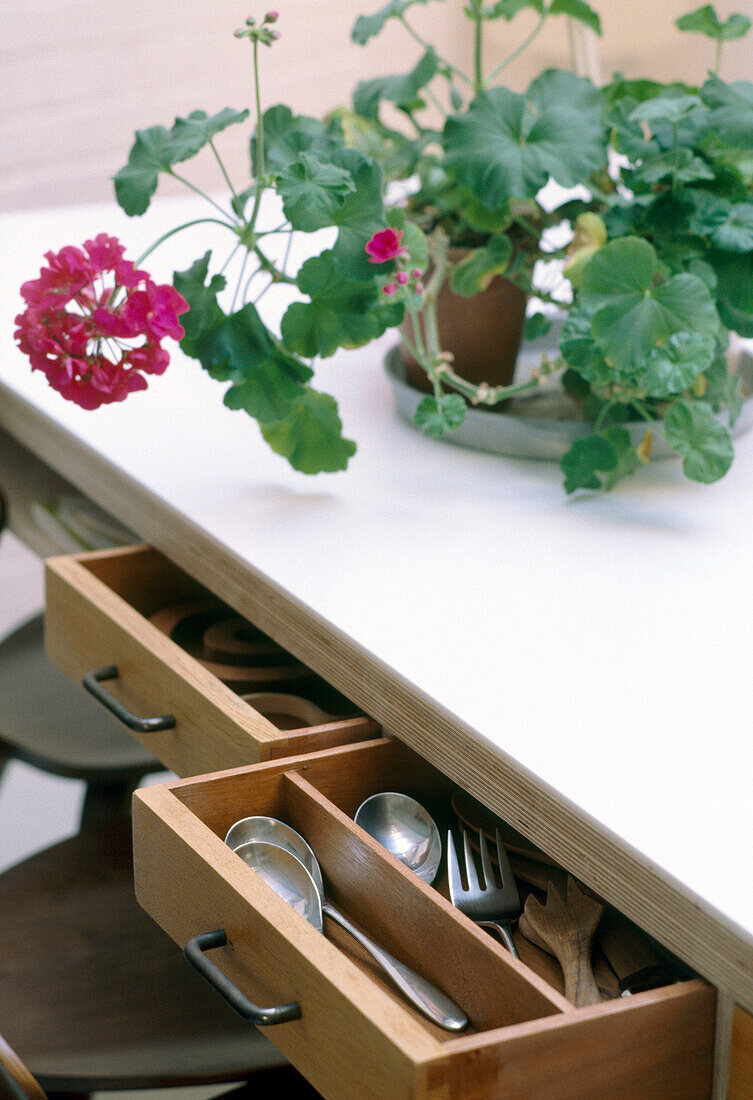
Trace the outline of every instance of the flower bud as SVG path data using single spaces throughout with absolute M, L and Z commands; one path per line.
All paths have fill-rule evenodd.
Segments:
M 264 21 L 266 23 L 273 23 L 277 21 L 279 17 L 279 12 L 275 10 L 266 13 Z
M 421 283 L 417 282 L 415 286 L 415 292 L 417 295 L 421 295 L 424 291 L 424 287 Z
M 397 275 L 397 281 L 401 286 L 405 286 L 408 283 L 409 277 L 407 273 L 401 270 Z
M 411 273 L 412 277 L 416 280 L 420 279 L 422 275 L 422 271 L 416 267 Z
M 383 291 L 385 295 L 390 296 L 395 295 L 397 288 L 397 286 L 393 281 L 384 286 Z

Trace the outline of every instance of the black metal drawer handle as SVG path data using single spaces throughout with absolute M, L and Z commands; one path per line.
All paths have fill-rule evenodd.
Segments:
M 184 947 L 184 957 L 201 975 L 231 1006 L 242 1018 L 256 1025 L 269 1025 L 283 1023 L 301 1018 L 301 1006 L 296 1002 L 265 1008 L 255 1005 L 205 956 L 204 951 L 227 945 L 227 937 L 223 928 L 215 931 L 202 933 L 189 940 Z
M 82 681 L 84 688 L 98 700 L 101 704 L 130 729 L 145 733 L 155 732 L 174 728 L 176 724 L 175 716 L 169 714 L 155 717 L 141 718 L 134 714 L 114 696 L 102 686 L 102 682 L 118 678 L 118 667 L 113 665 L 107 667 L 90 671 L 84 675 Z

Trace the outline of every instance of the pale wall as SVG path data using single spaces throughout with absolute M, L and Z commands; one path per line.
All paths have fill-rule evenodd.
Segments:
M 4 209 L 107 199 L 113 195 L 109 179 L 126 160 L 134 129 L 159 123 L 169 125 L 174 117 L 199 107 L 208 111 L 248 105 L 250 93 L 249 46 L 231 35 L 250 12 L 260 17 L 266 8 L 241 0 L 0 0 L 0 206 Z M 386 0 L 269 0 L 280 12 L 280 41 L 265 54 L 264 96 L 267 104 L 284 100 L 300 111 L 318 114 L 347 99 L 355 81 L 370 76 L 407 70 L 417 57 L 417 46 L 395 25 L 364 49 L 350 44 L 349 31 L 357 14 L 376 11 Z M 603 74 L 618 68 L 632 75 L 700 80 L 714 48 L 698 36 L 680 35 L 671 24 L 677 15 L 701 3 L 696 0 L 592 0 L 604 19 L 605 35 L 598 49 Z M 411 20 L 447 54 L 467 66 L 470 50 L 463 34 L 462 0 L 447 0 L 412 9 Z M 512 87 L 523 88 L 534 73 L 547 65 L 569 65 L 570 57 L 565 21 L 559 18 L 505 74 Z M 486 52 L 491 65 L 506 55 L 532 26 L 532 16 L 526 12 L 512 23 L 495 25 Z M 724 76 L 753 78 L 753 44 L 725 46 Z M 246 169 L 245 147 L 232 132 L 217 139 L 238 181 Z M 206 186 L 221 186 L 215 163 L 207 157 L 194 176 Z M 753 17 L 753 0 L 718 0 L 719 14 L 742 10 Z

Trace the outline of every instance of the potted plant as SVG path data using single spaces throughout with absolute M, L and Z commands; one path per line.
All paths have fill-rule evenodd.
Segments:
M 356 22 L 351 36 L 364 47 L 394 20 L 417 40 L 417 62 L 408 72 L 359 83 L 350 104 L 323 120 L 295 114 L 285 105 L 263 107 L 261 56 L 277 39 L 277 11 L 235 32 L 251 44 L 255 92 L 250 149 L 251 183 L 239 188 L 222 167 L 229 198 L 210 212 L 228 239 L 224 253 L 207 253 L 173 278 L 173 288 L 155 287 L 146 275 L 107 245 L 114 283 L 96 293 L 86 274 L 106 247 L 91 240 L 77 258 L 48 257 L 51 266 L 23 289 L 28 308 L 19 318 L 19 342 L 54 385 L 83 404 L 121 399 L 167 365 L 160 339 L 170 335 L 218 381 L 229 383 L 223 401 L 255 418 L 267 443 L 304 473 L 344 469 L 356 448 L 343 434 L 336 401 L 311 385 L 315 359 L 368 343 L 394 327 L 400 334 L 408 367 L 426 390 L 414 414 L 417 426 L 434 437 L 454 431 L 472 407 L 492 409 L 556 376 L 594 431 L 575 442 L 562 460 L 566 489 L 609 487 L 648 458 L 654 434 L 662 432 L 692 478 L 710 482 L 723 475 L 733 458 L 728 426 L 741 407 L 740 390 L 724 356 L 729 332 L 753 335 L 753 84 L 724 82 L 714 71 L 700 87 L 616 78 L 602 88 L 571 72 L 547 69 L 521 95 L 504 86 L 504 70 L 521 47 L 490 69 L 484 65 L 484 32 L 495 19 L 510 22 L 525 7 L 538 13 L 535 35 L 548 20 L 567 17 L 600 32 L 599 15 L 583 0 L 467 0 L 464 10 L 474 47 L 474 71 L 464 74 L 412 29 L 409 9 L 430 0 L 393 0 Z M 185 180 L 182 165 L 225 129 L 245 123 L 250 111 L 226 109 L 211 117 L 202 111 L 138 132 L 126 165 L 114 176 L 117 201 L 130 216 L 144 214 L 163 174 Z M 533 299 L 565 313 L 559 345 L 526 380 L 510 376 L 527 302 Z M 465 322 L 445 318 L 467 302 L 476 307 L 472 333 L 504 316 L 518 325 L 479 373 L 478 349 L 468 357 L 448 340 Z M 721 43 L 746 33 L 749 21 L 738 15 L 721 24 L 709 5 L 677 21 L 681 30 L 701 32 Z M 296 293 L 277 332 L 266 325 L 255 302 L 274 284 L 289 284 Z M 334 241 L 291 272 L 287 263 L 293 234 L 308 234 L 334 229 Z M 559 262 L 565 294 L 546 291 L 537 276 L 542 261 Z M 237 249 L 245 256 L 236 287 L 228 288 L 222 259 Z M 528 311 L 527 334 L 543 333 L 550 322 L 539 308 Z M 271 227 L 262 218 L 270 194 L 281 206 L 282 222 Z M 552 205 L 541 192 L 551 181 L 567 191 Z M 163 311 L 162 324 L 155 327 L 151 303 Z M 639 440 L 630 426 L 638 420 L 646 424 Z M 492 346 L 493 334 L 483 329 L 482 346 Z M 506 357 L 500 378 L 489 372 Z

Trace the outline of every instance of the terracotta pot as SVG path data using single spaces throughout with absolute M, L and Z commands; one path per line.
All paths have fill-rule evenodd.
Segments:
M 470 298 L 457 295 L 450 289 L 449 280 L 441 287 L 437 302 L 438 325 L 441 347 L 454 355 L 453 367 L 463 378 L 475 384 L 507 385 L 512 382 L 517 357 L 523 334 L 527 297 L 526 293 L 501 276 L 496 276 L 486 290 Z M 432 388 L 424 372 L 405 347 L 401 347 L 408 382 L 415 388 L 431 394 Z M 411 319 L 407 318 L 403 325 L 409 339 L 413 336 Z M 454 260 L 460 253 L 451 253 Z

